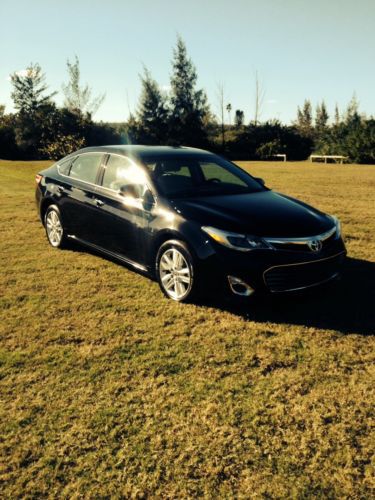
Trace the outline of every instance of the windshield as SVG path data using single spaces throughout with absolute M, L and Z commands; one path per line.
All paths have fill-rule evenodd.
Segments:
M 154 182 L 160 193 L 169 198 L 193 197 L 252 193 L 262 191 L 265 189 L 262 185 L 241 169 L 233 164 L 221 158 L 214 155 L 178 155 L 171 156 L 143 158 L 143 162 L 147 167 Z

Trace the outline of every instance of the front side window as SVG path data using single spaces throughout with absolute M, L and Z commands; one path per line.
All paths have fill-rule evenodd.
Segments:
M 143 161 L 149 170 L 152 177 L 158 189 L 164 196 L 171 197 L 188 197 L 222 195 L 251 193 L 261 191 L 266 189 L 248 174 L 235 165 L 219 157 L 212 155 L 177 155 L 157 158 L 144 158 Z
M 205 182 L 212 183 L 224 183 L 228 185 L 237 185 L 246 188 L 247 186 L 246 182 L 237 175 L 226 169 L 214 162 L 200 162 L 200 167 L 201 167 Z
M 141 198 L 147 188 L 146 181 L 146 177 L 143 170 L 125 157 L 112 155 L 109 158 L 105 168 L 102 185 L 104 187 L 116 191 L 120 191 L 130 185 L 133 186 L 137 194 L 137 197 Z
M 73 178 L 90 183 L 94 184 L 96 179 L 99 168 L 101 164 L 102 158 L 102 154 L 84 154 L 77 157 L 73 162 L 71 166 L 69 175 Z

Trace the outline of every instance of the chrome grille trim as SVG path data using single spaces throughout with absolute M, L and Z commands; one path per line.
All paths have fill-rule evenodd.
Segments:
M 316 236 L 309 237 L 287 238 L 273 238 L 263 237 L 262 239 L 271 244 L 281 244 L 279 245 L 285 244 L 308 245 L 308 242 L 315 240 L 319 240 L 323 242 L 332 236 L 337 229 L 335 225 L 333 228 L 326 232 Z
M 339 276 L 339 272 L 336 272 L 326 279 L 307 285 L 294 288 L 285 289 L 281 290 L 276 290 L 270 289 L 271 294 L 272 293 L 285 293 L 289 292 L 300 291 L 315 287 L 323 284 L 335 279 Z

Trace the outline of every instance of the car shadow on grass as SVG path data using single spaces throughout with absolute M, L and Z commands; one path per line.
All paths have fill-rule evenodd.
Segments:
M 241 316 L 245 319 L 262 323 L 269 322 L 284 324 L 291 324 L 322 329 L 331 329 L 345 334 L 350 333 L 365 335 L 375 335 L 375 263 L 359 259 L 347 258 L 344 264 L 340 280 L 333 282 L 328 285 L 319 287 L 300 293 L 254 297 L 246 301 L 231 299 L 218 299 L 214 301 L 206 302 L 206 305 L 228 311 Z
M 200 300 L 199 305 L 205 307 L 211 307 L 236 314 L 247 320 L 262 323 L 269 322 L 283 324 L 291 324 L 333 330 L 346 334 L 375 335 L 375 263 L 369 261 L 351 258 L 346 258 L 340 279 L 326 285 L 313 288 L 307 291 L 285 294 L 261 296 L 255 296 L 245 300 L 233 296 L 227 297 L 219 296 L 215 298 Z M 98 252 L 90 248 L 74 243 L 69 248 L 73 251 L 83 251 L 107 260 L 124 266 L 134 271 L 132 267 L 120 262 L 116 259 Z M 136 272 L 149 278 L 152 278 L 147 274 L 141 271 Z

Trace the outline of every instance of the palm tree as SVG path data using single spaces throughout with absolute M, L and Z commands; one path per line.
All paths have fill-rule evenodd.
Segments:
M 231 125 L 231 113 L 232 107 L 230 103 L 228 103 L 226 107 L 226 109 L 228 113 L 229 121 L 229 125 Z

